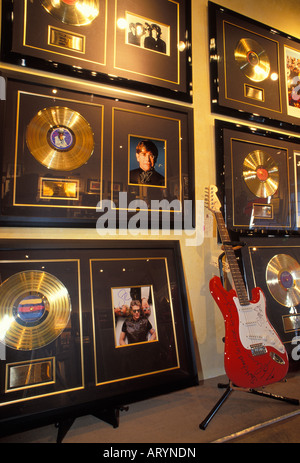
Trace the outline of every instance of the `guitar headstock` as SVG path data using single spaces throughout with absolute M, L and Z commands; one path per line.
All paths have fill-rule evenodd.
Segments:
M 219 212 L 221 208 L 221 204 L 218 198 L 217 194 L 218 188 L 214 185 L 210 185 L 209 187 L 205 188 L 205 205 L 207 209 L 214 213 Z

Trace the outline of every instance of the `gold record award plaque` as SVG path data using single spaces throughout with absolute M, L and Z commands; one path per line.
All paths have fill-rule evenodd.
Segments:
M 247 186 L 254 195 L 261 198 L 266 198 L 273 195 L 277 191 L 279 184 L 279 171 L 278 167 L 271 156 L 260 150 L 255 150 L 247 155 L 243 164 L 243 177 Z
M 95 18 L 99 15 L 99 0 L 41 0 L 41 3 L 45 10 L 57 19 L 66 24 L 74 26 L 79 26 L 88 25 L 92 23 Z
M 300 303 L 300 266 L 298 262 L 289 255 L 284 254 L 280 254 L 273 257 L 268 263 L 266 271 L 266 280 L 269 291 L 277 302 L 287 307 L 294 307 Z
M 26 134 L 26 142 L 29 150 L 38 162 L 50 169 L 66 171 L 77 169 L 87 162 L 94 150 L 94 138 L 92 130 L 89 124 L 81 114 L 66 107 L 55 106 L 46 108 L 38 112 L 32 119 L 27 127 Z
M 71 311 L 71 302 L 69 294 L 66 288 L 61 281 L 51 274 L 41 271 L 25 271 L 13 275 L 3 282 L 0 288 L 0 339 L 5 345 L 14 349 L 27 351 L 40 348 L 54 341 L 62 332 L 68 323 Z
M 254 40 L 249 38 L 242 38 L 238 43 L 235 49 L 234 54 L 235 59 L 240 69 L 246 77 L 255 82 L 260 82 L 265 80 L 269 76 L 270 70 L 270 62 L 268 56 L 266 52 L 260 44 Z

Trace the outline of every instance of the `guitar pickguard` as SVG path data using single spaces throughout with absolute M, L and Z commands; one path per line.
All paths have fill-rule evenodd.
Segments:
M 246 349 L 252 350 L 254 355 L 259 355 L 259 348 L 255 346 L 260 346 L 262 354 L 265 350 L 261 347 L 272 347 L 282 353 L 284 353 L 285 349 L 280 340 L 274 331 L 267 319 L 265 309 L 265 299 L 261 290 L 259 290 L 259 301 L 256 303 L 251 303 L 248 305 L 241 305 L 237 297 L 232 298 L 238 311 L 239 323 L 239 334 L 242 345 Z

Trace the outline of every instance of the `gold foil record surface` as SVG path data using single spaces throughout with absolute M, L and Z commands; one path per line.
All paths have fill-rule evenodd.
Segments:
M 3 282 L 0 288 L 0 339 L 5 345 L 14 349 L 27 351 L 40 348 L 55 340 L 62 332 L 68 323 L 71 311 L 71 303 L 68 291 L 61 281 L 51 274 L 41 271 L 24 271 L 13 275 Z
M 244 160 L 243 165 L 243 177 L 247 186 L 254 195 L 261 198 L 266 198 L 273 195 L 277 191 L 279 184 L 279 170 L 277 165 L 271 156 L 260 150 L 256 150 L 249 153 Z
M 66 171 L 77 169 L 87 162 L 94 150 L 94 138 L 92 130 L 89 124 L 81 114 L 66 107 L 55 106 L 42 109 L 35 115 L 27 126 L 26 135 L 26 142 L 29 150 L 38 162 L 50 169 Z
M 42 5 L 48 13 L 49 13 L 57 19 L 66 24 L 76 26 L 89 25 L 99 14 L 99 0 L 41 0 Z
M 255 82 L 260 82 L 264 80 L 269 76 L 270 70 L 270 62 L 268 56 L 266 52 L 260 44 L 254 40 L 249 38 L 242 38 L 238 43 L 235 49 L 234 54 L 235 59 L 240 69 L 246 77 Z
M 287 307 L 294 307 L 300 303 L 300 265 L 296 260 L 289 255 L 283 254 L 278 254 L 269 261 L 266 271 L 266 280 L 269 291 L 276 301 Z

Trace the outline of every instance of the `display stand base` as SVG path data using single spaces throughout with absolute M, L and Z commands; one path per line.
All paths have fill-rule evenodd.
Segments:
M 129 407 L 119 407 L 121 408 L 102 409 L 98 411 L 97 410 L 93 411 L 92 415 L 101 420 L 113 426 L 113 428 L 117 428 L 119 425 L 119 419 L 120 411 L 128 411 Z M 69 417 L 63 418 L 54 424 L 57 429 L 58 427 L 57 438 L 56 442 L 61 443 L 75 421 L 78 416 L 73 416 Z
M 256 389 L 248 388 L 243 388 L 235 386 L 230 380 L 229 384 L 225 384 L 219 383 L 217 388 L 226 388 L 225 392 L 215 405 L 207 416 L 199 425 L 199 429 L 205 430 L 212 419 L 216 414 L 220 408 L 233 391 L 240 391 L 262 396 L 265 397 L 286 402 L 295 405 L 299 405 L 299 400 L 297 399 L 290 398 L 279 395 L 273 394 L 266 391 L 257 391 Z

